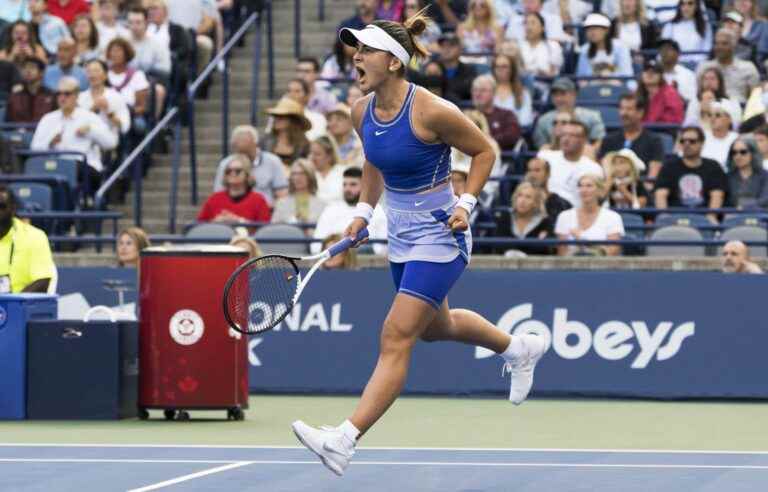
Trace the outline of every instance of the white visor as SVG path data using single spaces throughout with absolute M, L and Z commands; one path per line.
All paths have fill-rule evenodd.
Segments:
M 345 44 L 357 48 L 358 42 L 371 48 L 388 52 L 397 57 L 406 68 L 410 61 L 410 57 L 404 47 L 382 29 L 374 25 L 370 24 L 361 30 L 357 30 L 349 28 L 343 28 L 339 33 L 339 39 Z

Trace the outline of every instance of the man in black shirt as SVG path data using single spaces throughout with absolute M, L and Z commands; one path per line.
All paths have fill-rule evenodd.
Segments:
M 619 104 L 619 114 L 622 121 L 623 129 L 610 133 L 603 141 L 597 158 L 602 159 L 607 153 L 618 151 L 625 148 L 631 149 L 645 163 L 650 177 L 656 177 L 660 171 L 664 157 L 664 150 L 661 138 L 652 132 L 644 129 L 642 125 L 642 120 L 644 116 L 644 109 L 636 94 L 626 94 L 621 97 Z
M 555 193 L 549 191 L 547 186 L 551 171 L 550 165 L 546 160 L 536 157 L 529 160 L 527 164 L 527 171 L 524 179 L 542 190 L 544 195 L 544 204 L 547 216 L 551 219 L 554 224 L 558 215 L 563 211 L 572 208 L 572 204 L 567 200 Z
M 666 161 L 657 178 L 655 193 L 655 202 L 656 208 L 664 209 L 668 207 L 721 208 L 725 202 L 728 180 L 720 165 L 716 161 L 700 157 L 705 135 L 699 127 L 686 127 L 681 130 L 680 142 L 683 150 L 683 158 L 675 156 Z M 718 222 L 716 214 L 707 214 L 710 221 L 714 223 Z
M 440 61 L 445 65 L 445 75 L 447 80 L 446 89 L 446 98 L 453 101 L 465 101 L 471 99 L 471 89 L 472 83 L 477 74 L 474 66 L 466 64 L 460 61 L 460 57 L 462 52 L 462 45 L 461 40 L 454 31 L 446 31 L 439 37 Z

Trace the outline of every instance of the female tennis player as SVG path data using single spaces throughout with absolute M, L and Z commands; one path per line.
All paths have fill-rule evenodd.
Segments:
M 428 54 L 415 38 L 426 29 L 428 20 L 421 11 L 404 22 L 376 21 L 360 30 L 345 28 L 338 33 L 342 42 L 358 49 L 353 59 L 361 89 L 366 95 L 355 103 L 352 112 L 354 124 L 362 140 L 365 154 L 361 194 L 354 219 L 344 233 L 352 238 L 370 222 L 374 208 L 385 189 L 388 226 L 389 259 L 397 294 L 382 327 L 378 363 L 353 414 L 338 427 L 313 428 L 301 421 L 294 422 L 293 429 L 299 440 L 319 457 L 326 467 L 341 476 L 353 455 L 356 442 L 386 411 L 398 396 L 405 382 L 413 345 L 420 339 L 426 341 L 451 340 L 484 347 L 501 355 L 512 376 L 509 400 L 518 405 L 525 400 L 532 385 L 534 367 L 546 349 L 546 343 L 536 335 L 508 335 L 472 310 L 450 309 L 445 297 L 470 261 L 471 245 L 469 217 L 494 163 L 495 154 L 488 139 L 456 106 L 404 80 L 404 72 L 412 57 Z M 450 184 L 450 160 L 451 146 L 472 157 L 466 193 L 456 199 Z

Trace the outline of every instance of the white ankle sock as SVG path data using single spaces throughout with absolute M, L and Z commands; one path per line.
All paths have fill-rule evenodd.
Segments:
M 522 339 L 516 335 L 511 335 L 510 345 L 505 349 L 506 350 L 498 355 L 502 356 L 502 357 L 507 360 L 515 359 L 521 356 L 524 352 Z
M 360 432 L 349 420 L 345 420 L 338 428 L 348 438 L 354 443 L 356 443 L 357 439 L 360 434 Z

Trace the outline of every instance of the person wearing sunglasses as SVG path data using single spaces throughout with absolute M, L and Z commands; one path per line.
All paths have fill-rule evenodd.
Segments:
M 762 157 L 755 143 L 742 137 L 738 137 L 731 146 L 727 163 L 729 187 L 729 195 L 733 206 L 743 209 L 763 209 L 768 207 L 768 172 L 762 168 Z
M 197 218 L 198 222 L 221 222 L 228 223 L 251 222 L 269 222 L 271 218 L 271 211 L 266 199 L 263 195 L 253 189 L 254 181 L 250 174 L 253 164 L 249 156 L 242 154 L 231 155 L 224 172 L 222 183 L 224 189 L 211 195 L 202 206 Z
M 16 214 L 18 202 L 13 192 L 4 184 L 0 184 L 0 293 L 5 294 L 10 293 L 29 292 L 44 293 L 48 292 L 51 282 L 56 276 L 56 270 L 47 236 L 45 232 L 17 218 Z
M 654 194 L 656 208 L 663 209 L 670 207 L 710 208 L 712 209 L 721 208 L 725 202 L 728 188 L 728 180 L 722 168 L 716 161 L 702 156 L 701 151 L 705 137 L 703 129 L 690 126 L 681 128 L 679 141 L 682 147 L 682 157 L 674 156 L 666 160 L 657 178 Z M 716 214 L 708 214 L 707 216 L 713 224 L 718 222 Z
M 714 101 L 709 104 L 710 128 L 704 131 L 705 135 L 705 141 L 702 151 L 702 156 L 713 160 L 719 163 L 725 171 L 727 168 L 726 163 L 729 155 L 729 150 L 739 134 L 734 129 L 738 128 L 740 122 L 735 114 L 731 114 L 730 106 L 722 101 Z

